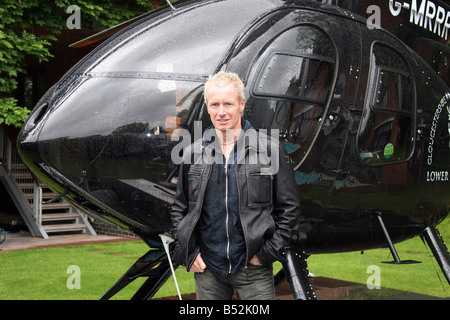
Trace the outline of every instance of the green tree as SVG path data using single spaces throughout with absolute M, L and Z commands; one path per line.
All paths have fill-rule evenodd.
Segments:
M 153 9 L 150 0 L 56 0 L 52 1 L 32 0 L 3 0 L 0 9 L 0 123 L 20 127 L 29 115 L 30 110 L 18 105 L 18 101 L 14 98 L 13 93 L 18 84 L 18 75 L 26 72 L 25 57 L 30 56 L 36 58 L 40 62 L 48 61 L 51 56 L 49 49 L 63 28 L 67 28 L 67 20 L 70 15 L 66 11 L 69 6 L 76 5 L 80 8 L 82 25 L 83 28 L 91 28 L 95 23 L 110 27 Z

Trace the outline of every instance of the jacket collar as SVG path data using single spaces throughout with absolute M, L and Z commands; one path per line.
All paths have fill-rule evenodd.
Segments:
M 249 150 L 261 153 L 265 153 L 267 149 L 267 141 L 268 137 L 265 133 L 258 132 L 254 129 L 250 122 L 246 120 L 242 120 L 243 128 L 242 132 L 237 141 L 237 147 L 239 160 L 246 155 Z M 218 147 L 220 151 L 220 146 L 216 135 L 215 128 L 212 126 L 207 128 L 203 134 L 201 141 L 197 141 L 194 145 L 193 151 L 197 154 L 201 154 L 205 151 L 212 158 L 212 151 Z
M 218 141 L 216 133 L 214 126 L 211 126 L 207 128 L 203 134 L 202 139 L 202 144 L 203 146 L 207 146 L 210 144 Z M 253 129 L 253 127 L 248 120 L 242 120 L 241 123 L 243 124 L 242 129 L 243 129 L 238 139 L 240 139 L 243 135 L 243 133 L 247 133 L 250 129 Z

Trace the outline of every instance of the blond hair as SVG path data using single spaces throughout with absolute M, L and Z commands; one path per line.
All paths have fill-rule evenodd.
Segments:
M 224 87 L 231 83 L 234 85 L 237 91 L 239 101 L 242 101 L 245 97 L 244 91 L 245 87 L 239 76 L 235 73 L 220 71 L 214 75 L 209 77 L 205 84 L 204 91 L 205 100 L 206 100 L 207 92 L 212 85 L 216 85 L 220 87 Z

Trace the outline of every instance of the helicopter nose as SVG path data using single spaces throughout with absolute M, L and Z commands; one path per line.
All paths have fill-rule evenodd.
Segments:
M 20 131 L 18 138 L 18 149 L 20 154 L 22 158 L 28 165 L 32 167 L 37 163 L 41 162 L 41 161 L 38 149 L 39 129 L 44 121 L 44 119 L 47 115 L 49 110 L 49 103 L 45 102 L 44 103 L 38 104 L 32 112 Z
M 23 127 L 18 141 L 22 158 L 39 179 L 60 193 L 68 191 L 72 200 L 80 207 L 125 228 L 133 228 L 134 232 L 158 234 L 172 225 L 168 212 L 176 183 L 172 182 L 176 171 L 176 164 L 172 161 L 171 152 L 178 140 L 172 138 L 179 127 L 189 129 L 192 124 L 187 121 L 197 114 L 203 92 L 202 82 L 196 81 L 177 81 L 177 89 L 167 92 L 161 89 L 161 79 L 106 77 L 84 77 L 75 80 L 48 96 L 36 107 Z

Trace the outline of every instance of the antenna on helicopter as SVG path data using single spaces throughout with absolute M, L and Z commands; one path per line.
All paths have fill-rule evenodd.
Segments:
M 175 12 L 175 9 L 173 5 L 171 4 L 170 0 L 166 0 L 167 4 L 169 5 L 173 12 L 174 10 Z

